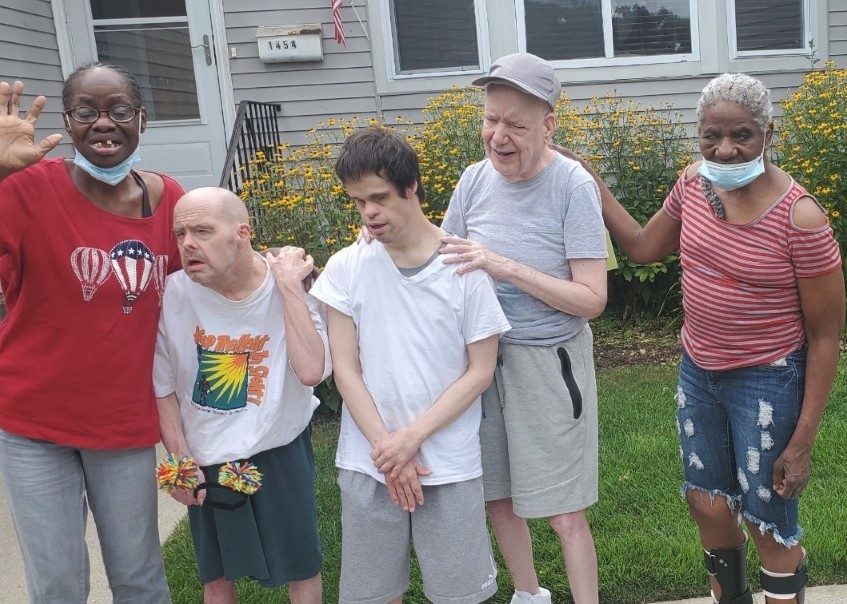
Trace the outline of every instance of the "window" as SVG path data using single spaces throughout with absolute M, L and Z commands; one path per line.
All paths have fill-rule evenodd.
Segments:
M 108 0 L 90 0 L 93 30 L 98 60 L 119 65 L 134 75 L 142 91 L 142 104 L 146 107 L 149 120 L 175 120 L 200 119 L 185 0 L 131 0 L 119 2 Z
M 807 33 L 805 0 L 733 0 L 728 8 L 729 19 L 734 20 L 735 49 L 739 55 L 770 54 L 792 51 L 803 51 L 807 48 L 809 37 Z
M 519 16 L 522 7 L 524 32 L 525 50 L 551 61 L 563 61 L 585 59 L 631 59 L 625 62 L 656 62 L 637 59 L 641 57 L 670 56 L 670 60 L 681 60 L 680 55 L 690 55 L 692 51 L 692 0 L 524 0 L 518 4 Z
M 480 61 L 477 0 L 390 0 L 389 6 L 393 39 L 394 74 L 409 75 L 420 73 L 449 72 L 474 70 L 478 72 L 481 68 Z

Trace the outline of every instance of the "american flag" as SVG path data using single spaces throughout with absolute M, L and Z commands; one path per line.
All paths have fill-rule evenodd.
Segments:
M 344 33 L 341 15 L 341 8 L 342 0 L 332 0 L 332 7 L 334 27 L 334 39 L 339 44 L 346 45 L 346 37 Z

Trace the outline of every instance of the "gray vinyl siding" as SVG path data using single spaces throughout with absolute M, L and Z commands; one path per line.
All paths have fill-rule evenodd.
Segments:
M 329 0 L 288 0 L 284 3 L 272 3 L 267 0 L 223 0 L 228 48 L 235 49 L 237 57 L 228 59 L 236 104 L 243 99 L 266 102 L 281 102 L 282 112 L 279 123 L 284 139 L 295 145 L 303 145 L 309 130 L 330 117 L 343 118 L 376 116 L 379 98 L 375 95 L 373 71 L 369 43 L 349 6 L 343 10 L 346 45 L 342 46 L 334 42 Z M 255 34 L 259 25 L 298 25 L 308 23 L 322 23 L 323 60 L 319 62 L 264 63 L 259 60 Z M 367 15 L 365 7 L 357 7 L 364 22 Z M 283 5 L 287 8 L 269 8 Z
M 829 39 L 829 56 L 840 65 L 847 65 L 847 0 L 829 0 L 829 17 L 828 21 Z
M 11 82 L 18 79 L 25 83 L 25 95 L 21 105 L 24 110 L 28 109 L 35 96 L 44 95 L 49 100 L 38 121 L 36 135 L 39 140 L 51 133 L 64 132 L 61 115 L 61 94 L 63 78 L 50 0 L 4 0 L 0 6 L 0 58 L 0 80 Z M 71 146 L 65 143 L 51 155 L 69 153 Z
M 235 100 L 277 101 L 282 103 L 281 130 L 285 139 L 296 146 L 304 143 L 308 130 L 329 118 L 371 117 L 381 112 L 390 123 L 399 115 L 417 122 L 422 120 L 421 110 L 428 99 L 445 91 L 442 83 L 428 85 L 423 79 L 419 89 L 412 93 L 377 94 L 369 44 L 361 26 L 346 1 L 342 12 L 347 40 L 346 47 L 334 43 L 329 0 L 288 0 L 283 8 L 271 8 L 269 0 L 223 0 L 228 46 L 236 49 L 238 57 L 229 59 Z M 703 87 L 716 74 L 704 74 L 699 76 L 595 82 L 587 84 L 565 84 L 565 90 L 574 104 L 582 106 L 595 97 L 614 91 L 644 106 L 660 107 L 670 104 L 679 112 L 692 134 L 697 100 Z M 322 22 L 323 62 L 265 64 L 259 61 L 255 33 L 258 25 L 290 25 Z M 840 66 L 847 66 L 847 0 L 828 0 L 828 56 Z M 771 88 L 773 100 L 778 103 L 801 83 L 803 70 L 750 72 L 760 78 Z M 366 3 L 355 2 L 360 17 L 368 29 Z

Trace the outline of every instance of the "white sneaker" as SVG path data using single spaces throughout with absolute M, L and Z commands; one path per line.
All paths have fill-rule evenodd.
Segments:
M 528 597 L 524 595 L 525 591 L 520 594 L 515 592 L 511 600 L 511 604 L 552 604 L 551 593 L 548 589 L 541 587 L 539 593 Z

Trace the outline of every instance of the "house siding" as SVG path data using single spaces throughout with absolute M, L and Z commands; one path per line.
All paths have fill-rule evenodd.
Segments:
M 63 78 L 50 0 L 4 0 L 0 9 L 0 55 L 4 59 L 0 63 L 0 81 L 23 80 L 25 87 L 25 94 L 21 107 L 26 110 L 37 95 L 47 96 L 47 104 L 38 121 L 36 136 L 40 139 L 51 133 L 64 131 L 61 115 L 62 104 L 61 97 Z M 66 155 L 71 149 L 70 143 L 64 143 L 51 155 Z
M 341 46 L 334 41 L 329 0 L 288 0 L 283 8 L 271 8 L 268 0 L 223 0 L 227 47 L 238 56 L 228 59 L 235 101 L 248 100 L 282 103 L 279 125 L 285 139 L 293 145 L 303 145 L 309 130 L 328 118 L 372 117 L 378 115 L 379 99 L 375 92 L 370 46 L 361 26 L 347 6 L 342 13 L 345 19 L 346 46 Z M 323 61 L 317 62 L 274 63 L 266 64 L 259 60 L 255 34 L 259 25 L 296 25 L 322 22 Z M 363 7 L 357 7 L 364 21 L 368 11 Z
M 443 83 L 421 84 L 421 89 L 411 92 L 377 94 L 370 45 L 348 2 L 343 3 L 344 28 L 347 38 L 346 47 L 334 43 L 329 0 L 289 0 L 287 8 L 269 9 L 267 0 L 224 0 L 228 46 L 236 49 L 237 57 L 229 60 L 236 102 L 243 99 L 282 102 L 280 127 L 285 139 L 295 145 L 304 144 L 308 130 L 330 117 L 343 118 L 359 116 L 365 119 L 382 113 L 389 123 L 399 116 L 418 122 L 422 120 L 421 109 L 430 98 L 444 91 Z M 575 105 L 584 105 L 594 97 L 615 92 L 644 106 L 673 106 L 693 134 L 696 105 L 702 89 L 715 74 L 578 83 L 567 83 L 567 70 L 559 70 L 566 92 Z M 322 23 L 323 62 L 265 64 L 259 61 L 255 33 L 258 25 L 295 25 L 305 23 Z M 847 65 L 847 0 L 829 0 L 826 4 L 829 39 L 827 56 L 839 66 Z M 801 83 L 803 70 L 750 71 L 772 89 L 772 99 L 778 103 Z M 355 4 L 365 28 L 369 29 L 367 7 L 357 0 Z
M 829 44 L 829 57 L 839 65 L 843 65 L 847 64 L 847 0 L 830 0 L 829 5 L 828 22 Z

